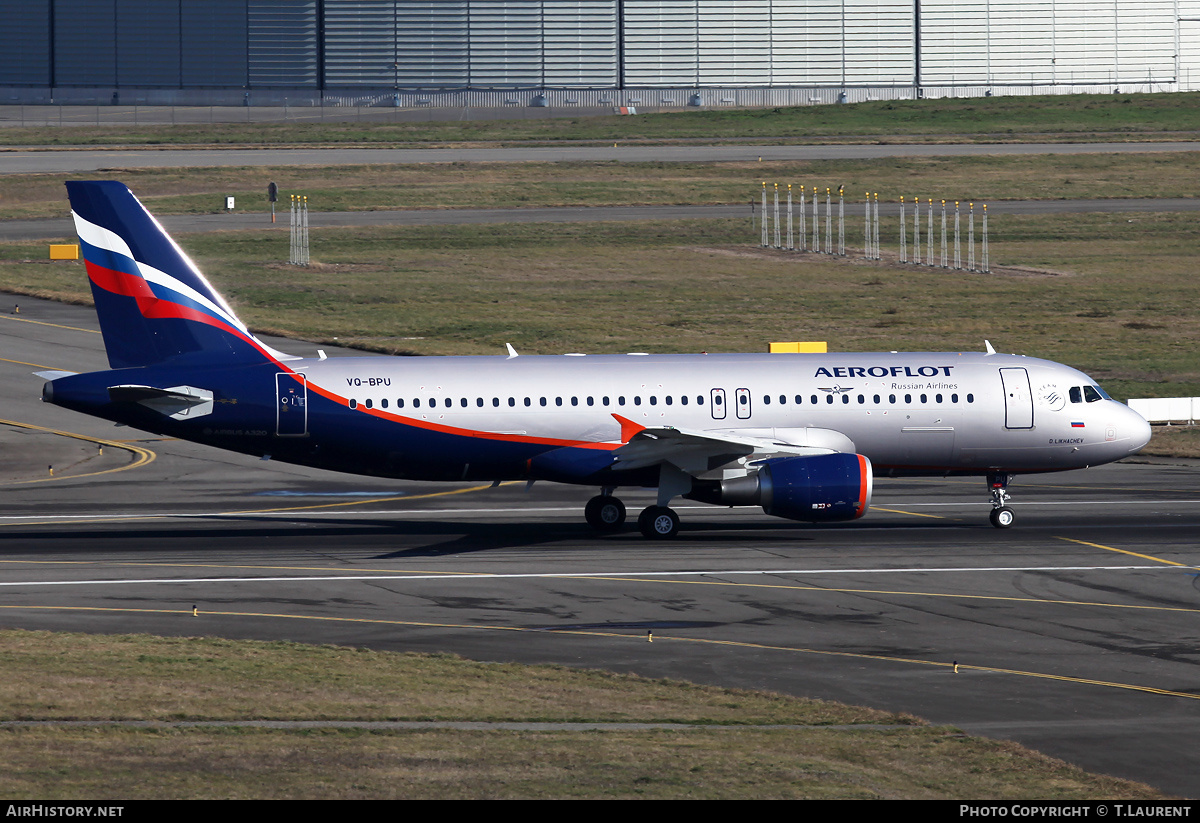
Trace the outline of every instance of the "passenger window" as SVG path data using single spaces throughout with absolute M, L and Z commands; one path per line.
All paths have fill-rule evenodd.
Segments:
M 396 402 L 397 402 L 397 407 L 400 408 L 404 408 L 405 404 L 405 402 L 403 398 L 398 398 Z
M 893 405 L 896 403 L 896 395 L 894 394 L 890 394 L 889 397 L 889 403 Z
M 665 403 L 669 406 L 673 404 L 673 397 L 669 395 L 665 397 Z
M 681 395 L 681 404 L 683 405 L 687 405 L 688 403 L 688 397 L 687 395 L 683 395 L 682 397 Z
M 381 400 L 381 408 L 386 409 L 388 408 L 388 401 L 386 398 L 382 399 Z
M 464 408 L 468 406 L 468 399 L 464 397 L 460 399 L 460 405 Z
M 352 409 L 356 409 L 357 407 L 357 403 L 356 399 L 350 399 L 349 402 L 349 408 Z
M 833 404 L 834 400 L 833 395 L 829 393 L 826 397 L 827 404 Z
M 419 398 L 414 398 L 413 403 L 414 408 L 419 408 L 421 404 L 421 402 Z
M 951 402 L 957 404 L 959 401 L 959 396 L 955 393 L 951 395 Z
M 973 394 L 969 393 L 968 393 L 966 397 L 968 403 L 973 403 L 974 399 Z
M 881 396 L 877 394 L 873 396 L 873 402 L 875 405 L 879 405 L 881 401 Z
M 373 402 L 370 398 L 365 401 L 366 408 L 371 409 L 373 406 Z
M 444 402 L 444 406 L 448 408 L 452 407 L 452 399 L 450 398 L 445 398 Z
M 768 395 L 764 395 L 763 400 L 763 401 L 765 405 L 769 405 L 771 402 L 771 397 Z
M 864 395 L 860 394 L 857 397 L 857 401 L 860 405 L 865 403 L 865 399 Z
M 511 397 L 509 398 L 508 399 L 508 404 L 510 407 L 514 407 L 516 405 L 515 398 Z
M 525 397 L 523 401 L 526 407 L 530 407 L 531 405 L 531 398 L 527 397 Z
M 849 404 L 850 402 L 850 397 L 847 393 L 842 395 L 842 400 L 843 404 Z
M 802 396 L 800 395 L 796 395 L 795 398 L 795 402 L 797 405 L 801 405 L 803 401 L 802 400 Z
M 547 404 L 547 398 L 543 397 L 541 397 L 539 402 L 542 407 L 545 407 Z

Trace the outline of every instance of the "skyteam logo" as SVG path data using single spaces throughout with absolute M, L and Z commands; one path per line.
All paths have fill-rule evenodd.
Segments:
M 944 376 L 951 377 L 953 366 L 935 366 L 927 365 L 915 367 L 911 366 L 835 367 L 831 368 L 819 367 L 814 374 L 815 377 L 845 377 L 849 378 L 858 377 L 862 378 L 869 377 L 881 378 L 886 377 L 906 377 L 911 378 Z

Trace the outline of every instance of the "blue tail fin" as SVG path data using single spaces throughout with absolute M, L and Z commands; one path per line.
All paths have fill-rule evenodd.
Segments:
M 197 268 L 124 184 L 113 181 L 67 182 L 66 184 L 110 364 L 114 368 L 145 366 L 172 361 L 219 364 L 258 363 L 287 357 L 259 342 Z

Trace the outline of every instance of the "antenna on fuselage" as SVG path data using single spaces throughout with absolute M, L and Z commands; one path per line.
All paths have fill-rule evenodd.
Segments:
M 516 351 L 510 343 L 506 343 L 506 347 L 508 352 L 508 360 L 519 356 Z
M 985 340 L 986 355 L 992 355 L 996 354 L 996 352 L 989 340 Z

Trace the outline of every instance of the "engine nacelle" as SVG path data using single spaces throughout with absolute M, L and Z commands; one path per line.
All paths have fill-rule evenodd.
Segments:
M 870 460 L 864 455 L 848 453 L 809 455 L 766 460 L 756 474 L 709 484 L 696 483 L 687 497 L 719 505 L 760 505 L 767 514 L 806 522 L 830 522 L 856 519 L 865 513 L 869 505 L 873 487 L 873 475 Z
M 873 471 L 869 460 L 865 455 L 839 453 L 809 457 L 789 457 L 769 461 L 759 470 L 760 503 L 767 514 L 795 520 L 818 522 L 851 520 L 862 516 L 868 508 L 873 488 Z

